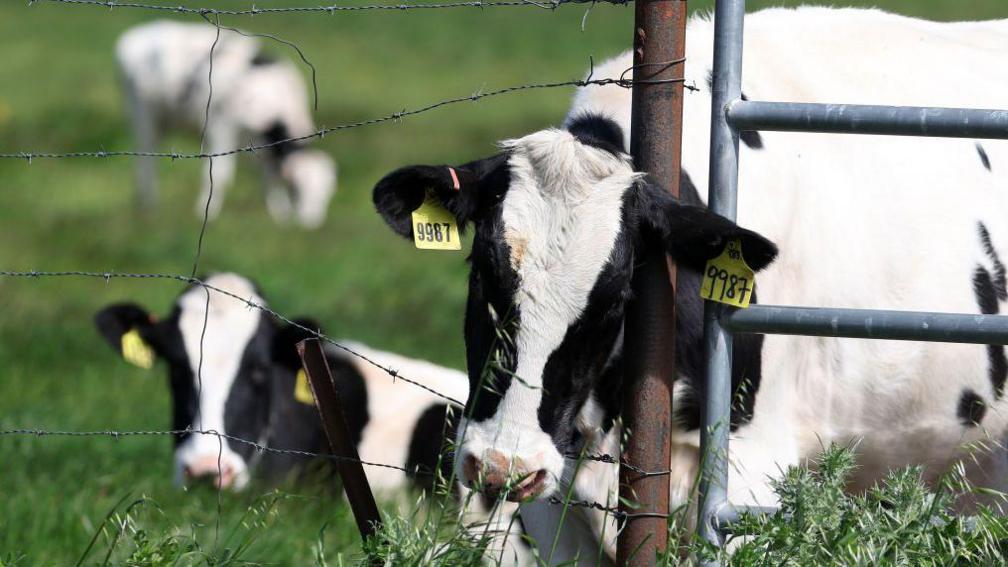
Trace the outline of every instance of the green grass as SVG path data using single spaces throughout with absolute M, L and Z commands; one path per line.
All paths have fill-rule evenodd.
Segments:
M 730 566 L 883 565 L 889 566 L 946 565 L 1001 565 L 1008 550 L 1008 520 L 983 506 L 970 517 L 956 515 L 952 511 L 961 498 L 984 494 L 991 506 L 1004 506 L 1005 496 L 973 487 L 966 481 L 963 466 L 957 466 L 942 477 L 934 488 L 928 488 L 923 480 L 922 469 L 914 467 L 893 471 L 863 494 L 849 495 L 844 489 L 855 466 L 854 450 L 834 445 L 827 448 L 810 467 L 790 467 L 773 486 L 780 502 L 780 510 L 772 515 L 754 516 L 744 515 L 726 542 L 729 554 L 695 538 L 682 537 L 680 546 L 663 559 L 665 564 L 679 564 L 684 557 L 716 558 Z
M 370 187 L 387 171 L 407 163 L 457 163 L 492 153 L 495 141 L 559 122 L 573 92 L 569 88 L 528 92 L 452 106 L 398 122 L 339 132 L 320 142 L 340 163 L 340 186 L 325 227 L 315 233 L 273 226 L 265 212 L 254 169 L 246 158 L 219 220 L 208 227 L 200 271 L 233 270 L 255 277 L 277 310 L 288 315 L 313 314 L 335 336 L 349 336 L 384 348 L 458 367 L 463 365 L 461 323 L 466 289 L 463 253 L 420 253 L 390 233 L 371 210 Z M 516 84 L 579 78 L 592 55 L 597 62 L 628 47 L 633 7 L 595 6 L 563 7 L 553 13 L 533 8 L 266 16 L 222 19 L 222 23 L 275 34 L 298 43 L 319 70 L 319 124 L 336 125 L 421 106 L 438 100 Z M 200 547 L 186 561 L 220 562 L 228 542 L 215 544 L 218 498 L 211 490 L 178 491 L 171 486 L 170 438 L 27 438 L 0 438 L 0 561 L 34 565 L 74 563 L 118 500 L 145 496 L 157 503 L 134 511 L 149 541 L 135 546 L 148 550 Z M 128 367 L 100 342 L 89 321 L 106 303 L 130 298 L 164 314 L 181 286 L 176 282 L 76 279 L 0 280 L 0 428 L 97 429 L 166 429 L 169 425 L 168 396 L 161 367 L 147 373 Z M 191 212 L 201 172 L 198 161 L 161 162 L 162 206 L 157 215 L 138 217 L 132 209 L 129 159 L 0 161 L 0 269 L 83 270 L 190 273 L 200 222 Z M 0 8 L 0 151 L 124 149 L 131 147 L 111 58 L 115 37 L 127 27 L 158 15 L 142 11 L 5 1 Z M 360 549 L 346 507 L 323 488 L 289 485 L 269 510 L 270 529 L 258 529 L 240 558 L 261 563 L 298 565 L 316 561 L 320 547 L 331 558 Z M 1008 17 L 1004 0 L 879 0 L 863 4 L 942 19 Z M 245 493 L 221 498 L 220 533 L 238 528 L 270 488 L 254 487 Z M 195 150 L 194 137 L 169 138 L 164 149 Z M 248 2 L 215 2 L 216 7 L 247 7 Z M 710 2 L 694 2 L 693 9 L 709 9 Z M 750 2 L 752 9 L 778 2 Z

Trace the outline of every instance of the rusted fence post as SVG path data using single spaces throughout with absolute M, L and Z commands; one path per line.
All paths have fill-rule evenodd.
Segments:
M 668 470 L 670 462 L 672 384 L 675 373 L 675 265 L 655 243 L 655 248 L 645 251 L 634 277 L 635 299 L 628 308 L 626 332 L 627 375 L 623 396 L 623 423 L 629 433 L 622 456 L 626 463 L 646 471 Z M 653 182 L 679 196 L 682 129 L 682 104 L 687 2 L 683 0 L 639 0 L 635 5 L 635 22 L 633 44 L 634 81 L 632 97 L 631 150 L 637 170 L 648 172 Z M 621 510 L 629 515 L 619 537 L 617 555 L 619 565 L 654 565 L 656 555 L 667 546 L 667 520 L 658 515 L 632 516 L 642 512 L 667 515 L 669 510 L 669 479 L 667 475 L 641 475 L 621 466 L 620 475 Z
M 340 458 L 335 463 L 359 530 L 363 540 L 373 534 L 381 524 L 381 520 L 376 503 L 345 420 L 339 395 L 321 345 L 318 339 L 311 338 L 297 343 L 297 349 L 302 361 L 333 454 Z

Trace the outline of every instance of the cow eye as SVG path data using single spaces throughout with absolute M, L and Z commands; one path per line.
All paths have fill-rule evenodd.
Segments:
M 251 379 L 255 384 L 260 385 L 265 384 L 267 380 L 268 376 L 266 369 L 260 367 L 256 367 L 251 370 L 250 375 Z

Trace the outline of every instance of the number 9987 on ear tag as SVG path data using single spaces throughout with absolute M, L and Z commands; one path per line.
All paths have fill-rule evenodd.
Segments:
M 741 244 L 737 238 L 728 242 L 723 251 L 719 256 L 708 261 L 703 276 L 700 292 L 701 297 L 706 300 L 718 302 L 745 309 L 749 306 L 754 283 L 754 272 L 744 261 L 741 250 Z
M 461 250 L 461 244 L 457 222 L 453 215 L 428 195 L 423 204 L 412 213 L 412 220 L 415 246 L 419 249 L 436 250 Z

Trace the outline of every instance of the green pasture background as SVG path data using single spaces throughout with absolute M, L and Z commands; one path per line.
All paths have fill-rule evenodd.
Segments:
M 254 164 L 245 156 L 220 218 L 207 229 L 199 272 L 232 270 L 255 278 L 274 308 L 288 315 L 310 314 L 324 323 L 328 333 L 456 367 L 463 366 L 462 318 L 466 288 L 465 253 L 421 252 L 389 232 L 371 209 L 370 188 L 384 173 L 407 163 L 459 163 L 493 153 L 495 141 L 561 122 L 573 89 L 522 92 L 448 107 L 399 121 L 333 133 L 317 143 L 339 161 L 339 187 L 323 229 L 309 232 L 274 225 L 266 214 Z M 581 78 L 591 56 L 598 62 L 628 47 L 634 7 L 578 5 L 547 11 L 535 7 L 361 12 L 223 17 L 220 23 L 274 34 L 298 44 L 318 69 L 319 125 L 335 126 L 509 85 Z M 74 278 L 18 279 L 0 277 L 0 429 L 29 427 L 58 430 L 167 429 L 171 422 L 163 367 L 145 372 L 125 364 L 99 340 L 90 323 L 93 313 L 112 301 L 134 300 L 163 315 L 182 286 L 179 282 Z M 139 217 L 132 206 L 131 160 L 115 159 L 0 160 L 0 270 L 103 270 L 189 274 L 200 224 L 193 210 L 200 178 L 200 161 L 160 161 L 162 205 L 154 216 Z M 218 499 L 212 490 L 178 491 L 171 483 L 171 441 L 168 437 L 76 438 L 0 437 L 0 559 L 33 566 L 74 563 L 111 507 L 125 495 L 151 497 L 162 509 L 141 513 L 146 529 L 195 534 L 205 547 L 214 549 Z M 113 41 L 128 27 L 158 17 L 182 17 L 147 11 L 7 0 L 0 2 L 0 152 L 130 149 L 131 144 L 112 58 Z M 320 539 L 328 554 L 355 553 L 358 543 L 345 505 L 321 488 L 303 485 L 282 487 L 297 496 L 281 500 L 268 520 L 270 528 L 257 531 L 246 558 L 261 563 L 299 565 L 312 562 Z M 851 3 L 944 20 L 1008 17 L 1005 0 L 875 0 Z M 269 488 L 256 486 L 240 495 L 226 494 L 220 499 L 222 534 L 239 525 L 248 506 Z M 195 151 L 199 140 L 185 134 L 167 138 L 163 150 Z M 248 8 L 251 2 L 205 2 L 219 8 Z M 258 7 L 313 3 L 256 1 Z M 282 45 L 267 43 L 270 52 L 294 55 Z M 692 1 L 692 10 L 710 9 L 711 1 Z M 781 2 L 749 2 L 752 9 Z

